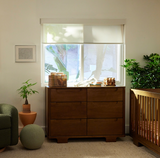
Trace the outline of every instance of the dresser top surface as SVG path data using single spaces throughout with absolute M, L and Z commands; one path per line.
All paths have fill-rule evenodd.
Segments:
M 105 88 L 103 89 L 107 88 L 105 89 L 110 88 L 125 88 L 125 86 L 113 86 L 99 87 L 51 87 L 47 86 L 44 88 L 52 89 L 53 88 L 57 88 L 61 89 L 64 88 L 62 89 L 66 88 L 64 89 L 70 88 L 74 89 L 78 88 L 87 89 L 92 89 Z

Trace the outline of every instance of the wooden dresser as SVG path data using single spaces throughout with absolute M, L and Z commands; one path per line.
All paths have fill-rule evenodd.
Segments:
M 53 88 L 45 87 L 46 99 L 46 134 L 49 139 L 57 139 L 57 142 L 68 142 L 68 138 L 86 138 L 101 137 L 105 137 L 107 141 L 116 141 L 116 138 L 125 136 L 125 87 L 73 87 Z

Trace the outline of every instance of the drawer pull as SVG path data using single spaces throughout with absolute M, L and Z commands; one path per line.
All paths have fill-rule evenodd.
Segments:
M 118 91 L 118 88 L 116 88 L 115 91 Z

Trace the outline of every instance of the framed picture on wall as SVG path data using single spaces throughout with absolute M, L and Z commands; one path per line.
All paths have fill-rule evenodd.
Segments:
M 15 45 L 15 62 L 36 62 L 36 45 Z

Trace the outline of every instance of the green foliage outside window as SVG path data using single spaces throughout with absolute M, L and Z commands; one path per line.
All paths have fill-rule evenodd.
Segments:
M 146 65 L 144 67 L 140 67 L 140 64 L 134 59 L 127 59 L 123 62 L 125 62 L 125 64 L 121 66 L 124 67 L 126 70 L 127 75 L 132 77 L 131 83 L 132 87 L 130 88 L 152 88 L 150 89 L 160 88 L 160 55 L 156 53 L 153 54 L 153 53 L 148 56 L 149 55 L 144 55 L 143 58 L 146 62 Z
M 57 72 L 59 69 L 59 72 L 62 72 L 67 75 L 67 80 L 69 77 L 69 73 L 66 69 L 66 66 L 62 60 L 59 54 L 55 52 L 53 48 L 51 47 L 53 46 L 49 46 L 48 48 L 47 46 L 47 50 L 51 53 L 53 54 L 54 58 L 54 60 L 58 68 L 58 70 L 51 65 L 49 64 L 45 64 L 45 70 L 48 74 L 50 71 L 51 70 L 53 70 Z M 62 50 L 58 52 L 62 52 L 64 53 L 61 55 L 65 55 L 64 52 L 66 52 L 65 47 L 63 49 L 65 50 L 62 51 Z M 57 47 L 58 49 L 58 46 Z

